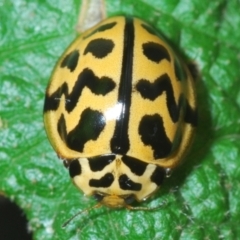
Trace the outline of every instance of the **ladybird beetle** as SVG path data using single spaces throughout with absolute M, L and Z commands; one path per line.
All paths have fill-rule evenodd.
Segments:
M 177 166 L 185 155 L 191 144 L 197 120 L 197 116 L 194 81 L 187 67 L 172 50 L 161 35 L 145 22 L 136 18 L 117 16 L 105 20 L 82 34 L 70 45 L 57 63 L 46 91 L 44 110 L 44 122 L 48 138 L 59 157 L 67 162 L 71 179 L 76 186 L 86 195 L 95 197 L 100 204 L 113 208 L 131 208 L 131 204 L 134 200 L 141 201 L 146 199 L 154 193 L 161 185 L 166 175 L 166 171 Z

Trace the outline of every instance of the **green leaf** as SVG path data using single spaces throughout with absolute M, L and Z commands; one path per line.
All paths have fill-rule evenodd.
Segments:
M 240 217 L 240 120 L 240 87 L 239 83 L 240 45 L 240 29 L 239 1 L 231 0 L 202 1 L 174 0 L 128 0 L 124 1 L 116 0 L 105 1 L 108 15 L 124 14 L 137 16 L 149 22 L 161 31 L 169 40 L 174 47 L 190 60 L 194 61 L 200 69 L 201 77 L 197 84 L 199 112 L 199 124 L 193 148 L 183 165 L 176 170 L 152 200 L 139 204 L 143 206 L 156 206 L 166 201 L 166 205 L 160 209 L 153 211 L 110 210 L 105 208 L 97 209 L 82 215 L 75 219 L 64 229 L 60 228 L 64 222 L 77 212 L 95 204 L 94 200 L 85 197 L 71 183 L 67 171 L 57 158 L 46 137 L 42 120 L 42 112 L 45 89 L 56 61 L 76 35 L 75 30 L 80 4 L 77 0 L 61 1 L 0 0 L 0 150 L 0 189 L 20 206 L 26 212 L 36 239 L 118 239 L 137 239 L 141 240 L 150 239 L 240 239 L 239 221 Z

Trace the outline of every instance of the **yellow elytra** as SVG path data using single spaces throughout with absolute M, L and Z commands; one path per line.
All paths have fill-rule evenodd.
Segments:
M 58 156 L 66 161 L 73 182 L 86 195 L 93 196 L 102 204 L 112 208 L 126 207 L 131 208 L 131 204 L 134 200 L 141 201 L 146 199 L 154 193 L 161 185 L 166 175 L 166 171 L 176 167 L 181 161 L 190 147 L 195 129 L 197 118 L 195 90 L 194 82 L 188 69 L 182 61 L 173 51 L 162 37 L 149 25 L 140 19 L 120 16 L 116 16 L 105 20 L 82 34 L 71 44 L 57 63 L 46 91 L 44 110 L 44 123 L 48 137 Z

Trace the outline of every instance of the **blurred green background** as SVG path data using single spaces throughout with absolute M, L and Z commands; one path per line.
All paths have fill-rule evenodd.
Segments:
M 193 148 L 183 165 L 173 173 L 172 177 L 166 180 L 165 184 L 153 199 L 141 204 L 141 206 L 155 206 L 166 200 L 167 204 L 163 209 L 148 212 L 121 210 L 98 209 L 74 219 L 65 229 L 61 228 L 62 223 L 78 211 L 94 204 L 94 200 L 84 197 L 71 183 L 67 171 L 57 157 L 47 140 L 42 121 L 42 111 L 45 89 L 56 61 L 77 34 L 75 30 L 81 1 L 77 0 L 34 0 L 0 0 L 0 189 L 23 209 L 29 220 L 29 226 L 37 240 L 68 239 L 98 240 L 113 239 L 147 240 L 170 239 L 192 240 L 225 239 L 240 239 L 240 127 L 240 79 L 239 75 L 240 57 L 240 2 L 236 0 L 217 0 L 213 1 L 201 0 L 138 0 L 105 0 L 107 15 L 127 14 L 139 17 L 147 21 L 158 29 L 169 39 L 170 43 L 188 59 L 195 62 L 200 69 L 201 77 L 197 84 L 199 108 L 199 124 Z

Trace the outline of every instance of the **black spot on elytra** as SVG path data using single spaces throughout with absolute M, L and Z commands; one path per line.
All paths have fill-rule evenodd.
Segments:
M 114 47 L 114 42 L 112 40 L 99 38 L 100 39 L 95 39 L 89 42 L 84 51 L 84 55 L 88 54 L 86 53 L 91 53 L 94 57 L 98 58 L 102 58 L 106 57 L 109 53 L 111 53 Z
M 151 42 L 147 42 L 149 43 L 145 43 L 142 45 L 143 49 L 143 54 L 150 60 L 154 62 L 158 63 L 163 60 L 165 59 L 169 61 L 171 60 L 170 56 L 167 49 L 163 46 L 157 43 Z
M 114 22 L 110 23 L 104 24 L 99 27 L 83 38 L 84 39 L 85 39 L 95 34 L 96 33 L 100 32 L 104 32 L 105 31 L 113 28 L 116 24 L 116 22 Z
M 142 187 L 143 186 L 139 183 L 137 183 L 133 182 L 131 179 L 130 180 L 126 174 L 122 174 L 119 178 L 119 185 L 121 189 L 125 190 L 140 191 Z
M 101 171 L 102 170 L 115 159 L 115 155 L 103 155 L 101 156 L 100 156 L 89 158 L 89 165 L 91 170 L 95 172 L 97 171 Z
M 198 113 L 197 109 L 192 109 L 192 108 L 189 104 L 187 100 L 186 105 L 185 119 L 184 119 L 186 123 L 190 123 L 193 126 L 197 126 L 198 118 Z
M 55 92 L 50 95 L 47 94 L 49 93 L 46 93 L 45 98 L 43 112 L 46 112 L 52 110 L 57 110 L 59 106 L 60 102 L 60 100 L 63 90 L 64 92 L 66 88 L 67 90 L 67 84 L 65 83 L 60 87 L 55 91 Z
M 100 78 L 97 77 L 92 70 L 88 69 L 84 69 L 79 75 L 78 79 L 74 87 L 73 91 L 77 91 L 71 94 L 73 95 L 80 96 L 82 91 L 84 87 L 88 87 L 94 94 L 98 95 L 102 95 L 104 96 L 110 92 L 114 89 L 116 85 L 114 81 L 111 79 L 105 76 L 104 76 Z M 77 92 L 80 92 L 80 94 L 77 94 Z
M 57 126 L 57 130 L 62 140 L 65 142 L 67 137 L 66 122 L 66 121 L 63 114 L 61 114 L 61 116 L 58 121 Z
M 100 188 L 101 187 L 106 187 L 104 188 L 110 187 L 114 180 L 114 178 L 113 174 L 109 173 L 105 174 L 102 178 L 98 179 L 92 179 L 89 181 L 89 185 L 92 187 L 96 187 Z
M 123 163 L 128 166 L 132 173 L 133 173 L 139 176 L 143 175 L 143 174 L 145 171 L 148 164 L 141 161 L 135 158 L 127 156 L 123 156 L 122 159 Z
M 81 175 L 81 166 L 78 160 L 77 159 L 72 161 L 71 162 L 69 166 L 69 174 L 71 178 L 75 178 L 73 177 Z
M 163 182 L 165 178 L 166 174 L 166 170 L 164 168 L 157 166 L 153 173 L 152 172 L 151 178 L 150 178 L 152 182 L 153 182 L 157 185 L 160 186 Z
M 101 112 L 87 108 L 82 113 L 79 121 L 75 128 L 69 132 L 65 141 L 68 147 L 73 150 L 80 152 L 82 152 L 84 148 L 85 143 L 86 143 L 90 140 L 96 140 L 104 128 L 106 124 L 106 121 L 103 114 Z
M 181 98 L 180 96 L 179 103 L 178 105 L 175 100 L 172 86 L 171 81 L 168 75 L 166 74 L 165 74 L 158 78 L 152 83 L 147 80 L 143 79 L 139 80 L 139 81 L 136 85 L 137 92 L 138 90 L 144 99 L 148 99 L 152 101 L 154 100 L 164 92 L 166 92 L 167 101 L 167 105 L 170 116 L 173 122 L 177 122 L 179 118 L 179 113 L 181 106 Z
M 162 118 L 157 114 L 153 114 L 155 115 L 146 115 L 141 119 L 138 130 L 141 137 L 143 143 L 152 147 L 154 153 L 154 157 L 155 159 L 164 158 L 168 156 L 171 152 L 172 148 L 172 144 L 168 137 L 167 136 L 164 127 Z
M 182 65 L 180 61 L 175 57 L 174 62 L 174 67 L 176 78 L 179 81 L 183 81 L 187 79 L 187 75 L 185 70 Z
M 105 76 L 99 78 L 95 76 L 93 71 L 87 68 L 85 68 L 79 75 L 77 80 L 76 81 L 71 93 L 69 93 L 68 86 L 66 82 L 61 85 L 54 93 L 49 96 L 46 94 L 44 106 L 44 112 L 52 110 L 56 110 L 59 107 L 60 101 L 61 96 L 64 95 L 66 100 L 65 109 L 69 112 L 71 112 L 75 107 L 81 96 L 82 92 L 84 88 L 85 87 L 90 88 L 91 92 L 97 95 L 102 95 L 104 96 L 110 92 L 114 89 L 116 85 L 114 81 L 111 79 Z
M 72 72 L 74 71 L 78 63 L 79 57 L 80 56 L 78 51 L 76 50 L 73 51 L 66 55 L 64 59 L 62 61 L 60 67 L 62 68 L 66 67 Z

